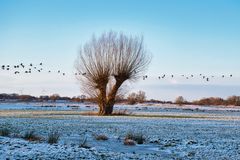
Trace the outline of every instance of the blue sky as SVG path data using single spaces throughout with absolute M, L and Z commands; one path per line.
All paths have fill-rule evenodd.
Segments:
M 36 95 L 58 93 L 71 96 L 81 94 L 77 82 L 72 74 L 74 71 L 74 60 L 76 59 L 80 46 L 86 42 L 94 33 L 98 35 L 105 31 L 113 30 L 116 31 L 122 31 L 127 34 L 140 35 L 144 35 L 146 47 L 152 52 L 153 58 L 148 71 L 149 79 L 146 81 L 139 80 L 136 84 L 131 84 L 129 91 L 143 90 L 147 92 L 148 98 L 152 98 L 168 100 L 173 100 L 177 95 L 182 95 L 188 99 L 193 99 L 208 96 L 217 96 L 226 97 L 230 95 L 236 94 L 240 95 L 240 75 L 239 71 L 240 65 L 239 61 L 240 57 L 240 2 L 236 0 L 129 0 L 42 0 L 35 1 L 26 0 L 0 0 L 0 64 L 33 63 L 44 62 L 44 68 L 55 70 L 59 69 L 69 74 L 63 78 L 56 74 L 50 74 L 45 73 L 28 75 L 16 76 L 8 73 L 4 71 L 0 71 L 0 92 L 15 92 Z M 221 76 L 223 74 L 234 74 L 233 78 L 216 78 L 207 83 L 199 78 L 195 78 L 188 80 L 181 77 L 180 74 L 200 74 Z M 174 74 L 179 76 L 173 79 L 168 78 L 159 82 L 157 76 L 163 74 Z

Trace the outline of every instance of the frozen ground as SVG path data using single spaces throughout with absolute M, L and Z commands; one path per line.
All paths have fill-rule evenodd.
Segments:
M 45 140 L 38 142 L 29 142 L 19 138 L 0 137 L 0 159 L 83 159 L 177 159 L 240 159 L 240 113 L 238 108 L 209 107 L 185 106 L 180 107 L 176 106 L 117 106 L 116 109 L 127 109 L 134 113 L 134 116 L 101 117 L 93 116 L 83 116 L 78 113 L 87 110 L 94 110 L 96 106 L 86 106 L 82 104 L 77 110 L 66 109 L 52 110 L 33 109 L 7 108 L 0 110 L 0 125 L 6 125 L 11 126 L 13 132 L 19 135 L 23 135 L 26 131 L 35 130 L 38 135 L 46 139 L 48 133 L 54 130 L 58 130 L 61 134 L 59 143 L 55 145 L 48 145 Z M 128 132 L 141 133 L 146 137 L 146 141 L 143 145 L 129 146 L 122 145 L 125 136 Z M 94 137 L 99 134 L 103 134 L 110 138 L 106 141 L 97 141 Z M 78 146 L 87 137 L 87 144 L 92 148 L 86 149 Z

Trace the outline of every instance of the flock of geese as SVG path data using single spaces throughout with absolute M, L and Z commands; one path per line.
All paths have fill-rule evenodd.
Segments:
M 26 74 L 30 74 L 34 72 L 39 72 L 37 73 L 43 72 L 43 64 L 42 62 L 38 64 L 37 65 L 32 63 L 28 64 L 24 64 L 22 63 L 15 65 L 2 65 L 1 68 L 3 70 L 9 71 L 13 71 L 14 74 L 18 74 L 22 73 Z M 195 77 L 199 77 L 204 80 L 207 81 L 211 81 L 209 80 L 215 77 L 216 77 L 218 76 L 211 75 L 212 76 L 207 76 L 202 74 L 196 75 L 190 74 L 192 75 L 179 75 L 182 77 L 186 79 L 194 78 Z M 159 80 L 167 78 L 167 77 L 172 78 L 176 77 L 178 75 L 168 75 L 164 74 L 159 76 L 158 77 Z M 50 73 L 54 72 L 59 74 L 65 77 L 66 73 L 61 71 L 61 70 L 54 71 L 50 70 L 47 70 L 48 73 Z M 217 77 L 219 77 L 221 78 L 230 77 L 230 78 L 234 76 L 231 74 L 229 75 L 222 75 Z M 86 73 L 73 73 L 76 75 L 86 75 Z M 141 78 L 144 80 L 146 80 L 148 77 L 148 75 L 145 75 Z
M 192 75 L 186 75 L 182 74 L 181 77 L 185 77 L 183 78 L 188 79 L 193 78 L 198 76 L 202 79 L 208 81 L 210 81 L 210 78 L 213 78 L 218 76 L 210 75 L 212 76 L 207 76 L 202 74 L 196 75 L 190 74 Z M 167 77 L 167 76 L 168 75 L 164 74 L 160 76 L 158 76 L 159 81 L 161 79 L 163 79 Z M 221 78 L 230 77 L 230 78 L 234 76 L 231 74 L 229 75 L 222 75 L 220 76 Z M 145 75 L 142 77 L 144 81 L 146 79 L 148 78 L 148 75 Z M 177 75 L 172 75 L 174 74 L 168 76 L 171 78 L 173 78 Z
M 34 63 L 27 64 L 19 63 L 21 64 L 13 65 L 2 65 L 1 68 L 3 70 L 9 71 L 13 71 L 14 74 L 19 74 L 21 73 L 30 74 L 34 72 L 39 72 L 37 73 L 43 72 L 43 64 L 42 62 L 36 65 L 32 64 Z M 62 74 L 64 77 L 65 75 L 65 73 L 60 71 L 59 69 L 57 72 L 57 73 Z M 48 74 L 49 73 L 53 72 L 51 70 L 47 70 Z
M 21 63 L 16 65 L 8 65 L 10 64 L 5 65 L 1 65 L 1 69 L 3 70 L 10 71 L 16 75 L 22 73 L 26 74 L 30 74 L 34 72 L 35 72 L 39 73 L 44 71 L 43 67 L 43 63 L 42 62 L 38 64 L 28 63 L 30 64 L 25 64 Z M 54 73 L 54 72 L 59 74 L 63 76 L 67 75 L 66 74 L 66 73 L 60 70 L 55 71 L 51 70 L 47 70 L 44 72 L 50 73 Z M 73 73 L 76 75 L 86 75 L 86 73 Z

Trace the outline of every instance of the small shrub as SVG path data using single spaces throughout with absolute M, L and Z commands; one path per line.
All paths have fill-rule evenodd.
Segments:
M 108 137 L 105 135 L 99 135 L 95 136 L 96 140 L 100 140 L 104 141 L 108 140 Z
M 48 140 L 46 141 L 50 144 L 53 144 L 58 143 L 60 135 L 57 131 L 53 132 L 50 132 L 48 135 Z
M 137 142 L 137 144 L 143 144 L 145 141 L 145 137 L 142 135 L 144 134 L 136 133 L 129 132 L 125 137 L 125 140 L 133 140 Z
M 8 137 L 9 136 L 11 132 L 9 128 L 3 127 L 4 128 L 0 128 L 0 136 L 3 136 Z
M 146 98 L 145 92 L 143 91 L 138 91 L 138 93 L 132 93 L 128 95 L 127 100 L 128 104 L 133 105 L 137 103 L 141 103 L 145 102 Z
M 185 102 L 186 104 L 186 100 L 181 96 L 178 96 L 175 101 L 175 104 L 180 105 L 178 106 L 182 106 Z
M 23 139 L 31 141 L 38 141 L 42 139 L 34 133 L 36 132 L 32 130 L 30 131 L 25 132 L 24 137 L 23 135 Z

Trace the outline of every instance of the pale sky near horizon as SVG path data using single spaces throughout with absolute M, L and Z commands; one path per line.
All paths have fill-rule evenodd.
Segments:
M 78 54 L 80 46 L 90 39 L 93 33 L 98 35 L 107 30 L 121 31 L 127 34 L 138 35 L 144 35 L 145 44 L 153 56 L 152 62 L 149 67 L 148 72 L 149 77 L 146 81 L 140 80 L 135 83 L 130 84 L 128 88 L 128 92 L 141 90 L 146 91 L 148 99 L 153 98 L 161 100 L 172 100 L 181 95 L 190 100 L 203 97 L 218 96 L 225 98 L 232 95 L 240 95 L 240 17 L 240 1 L 236 0 L 128 0 L 40 0 L 33 1 L 29 0 L 0 0 L 0 65 L 8 64 L 13 65 L 21 63 L 28 63 L 38 64 L 43 61 L 44 73 L 23 74 L 15 75 L 11 72 L 3 71 L 0 67 L 0 93 L 19 93 L 35 95 L 59 93 L 64 96 L 77 96 L 82 94 L 77 81 L 74 76 L 74 62 Z M 201 73 L 208 76 L 216 75 L 207 82 L 198 76 Z M 167 78 L 163 80 L 158 80 L 158 75 L 168 74 Z M 66 72 L 66 76 L 61 76 L 57 74 L 57 69 Z M 181 76 L 182 74 L 189 75 L 193 74 L 194 78 L 187 79 Z M 168 76 L 172 74 L 178 75 L 172 79 Z M 50 74 L 46 70 L 52 70 L 55 72 Z M 221 78 L 222 73 L 228 77 Z M 232 79 L 228 76 L 232 74 Z

